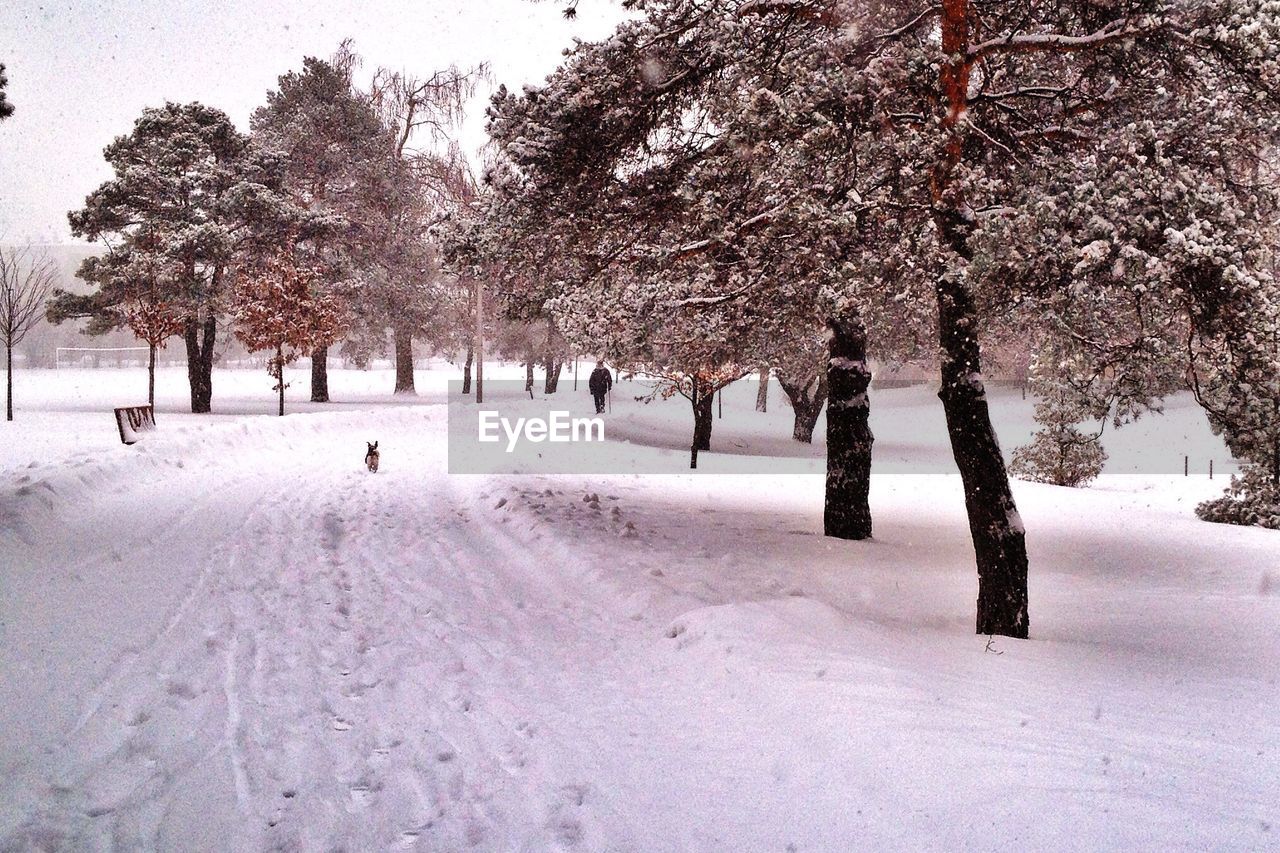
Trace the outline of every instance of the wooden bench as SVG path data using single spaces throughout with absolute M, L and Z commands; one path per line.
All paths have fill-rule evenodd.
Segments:
M 145 433 L 156 429 L 153 407 L 149 405 L 142 406 L 118 407 L 114 409 L 117 425 L 122 443 L 126 445 L 132 445 L 141 439 Z

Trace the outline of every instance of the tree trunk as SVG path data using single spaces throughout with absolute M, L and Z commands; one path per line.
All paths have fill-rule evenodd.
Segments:
M 871 376 L 866 363 L 867 336 L 863 323 L 856 314 L 829 320 L 829 357 L 826 369 L 829 400 L 827 407 L 827 469 L 824 511 L 824 534 L 832 537 L 857 540 L 871 538 L 872 520 L 869 504 L 871 456 L 874 437 L 869 426 L 869 387 Z
M 940 397 L 942 401 L 954 458 L 960 471 L 978 571 L 977 633 L 1027 638 L 1029 625 L 1027 580 L 1028 566 L 1024 530 L 1010 489 L 1008 476 L 989 414 L 982 381 L 979 343 L 975 331 L 977 319 L 972 297 L 962 281 L 946 275 L 936 285 L 942 363 Z
M 531 356 L 525 363 L 526 373 L 525 390 L 532 398 L 532 391 L 534 384 L 534 363 Z
M 813 429 L 828 397 L 828 380 L 825 370 L 810 378 L 803 384 L 788 382 L 780 373 L 779 382 L 793 409 L 794 414 L 793 439 L 803 443 L 812 443 Z
M 484 343 L 483 310 L 484 306 L 483 297 L 483 284 L 478 279 L 475 283 L 476 288 L 475 343 L 475 376 L 476 386 L 475 399 L 477 404 L 483 403 L 483 377 Z
M 187 318 L 184 330 L 184 340 L 187 352 L 188 374 L 191 396 L 191 409 L 193 413 L 207 413 L 211 412 L 213 354 L 216 341 L 217 320 L 212 314 L 202 321 L 195 314 Z
M 767 412 L 768 386 L 770 371 L 770 367 L 766 366 L 760 368 L 759 375 L 759 384 L 755 407 L 756 412 Z
M 545 381 L 544 386 L 544 393 L 548 394 L 552 394 L 556 393 L 563 365 L 563 362 L 553 355 L 549 354 L 547 357 Z
M 412 331 L 402 327 L 394 327 L 393 332 L 393 337 L 395 356 L 395 383 L 394 394 L 415 395 L 413 351 L 412 350 Z
M 468 346 L 466 358 L 464 365 L 462 387 L 461 392 L 464 396 L 471 394 L 472 376 L 472 368 L 474 356 L 474 346 Z
M 277 344 L 275 357 L 278 382 L 278 416 L 284 416 L 285 398 L 285 384 L 283 374 L 284 362 L 282 345 Z
M 311 402 L 325 403 L 330 402 L 328 383 L 327 362 L 328 346 L 315 348 L 311 355 L 312 362 L 311 371 Z
M 148 378 L 148 403 L 154 411 L 155 391 L 155 374 L 157 346 L 153 343 L 149 343 Z
M 6 406 L 6 421 L 13 421 L 13 378 L 12 355 L 12 344 L 6 340 L 6 369 L 7 383 Z
M 1272 450 L 1272 483 L 1273 487 L 1280 491 L 1280 440 L 1274 440 Z
M 1011 493 L 1008 476 L 990 418 L 983 387 L 975 305 L 960 271 L 943 274 L 935 285 L 941 360 L 941 397 L 956 465 L 960 471 L 979 578 L 977 633 L 1026 638 L 1028 634 L 1027 558 L 1024 531 Z M 970 54 L 972 6 L 971 0 L 943 0 L 939 24 L 943 59 L 939 67 L 939 89 L 945 108 L 939 127 L 941 138 L 930 187 L 934 220 L 940 239 L 960 261 L 972 258 L 967 239 L 972 228 L 972 215 L 959 176 L 964 158 L 970 75 L 974 61 Z
M 699 451 L 709 451 L 713 422 L 713 407 L 715 399 L 715 390 L 699 389 L 696 378 L 693 384 L 692 404 L 694 415 L 694 424 L 693 447 Z

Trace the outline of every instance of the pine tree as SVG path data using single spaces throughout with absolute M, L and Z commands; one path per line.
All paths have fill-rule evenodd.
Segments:
M 1074 366 L 1057 353 L 1050 350 L 1040 354 L 1033 364 L 1028 388 L 1036 396 L 1035 421 L 1039 426 L 1030 443 L 1014 450 L 1011 457 L 1009 469 L 1012 476 L 1031 481 L 1069 487 L 1080 487 L 1088 484 L 1102 472 L 1107 456 L 1101 444 L 1101 436 L 1109 415 L 1107 401 L 1092 396 L 1087 381 L 1083 389 L 1071 381 Z M 1085 432 L 1078 425 L 1088 421 L 1098 422 L 1099 428 Z
M 1224 496 L 1202 503 L 1196 510 L 1198 516 L 1209 521 L 1258 526 L 1280 529 L 1280 298 L 1269 307 L 1253 336 L 1243 341 L 1244 345 L 1216 353 L 1217 358 L 1202 360 L 1193 374 L 1196 397 L 1207 410 L 1211 427 L 1223 437 L 1234 457 L 1243 463 L 1241 473 L 1234 476 Z
M 555 257 L 557 294 L 547 300 L 564 326 L 600 332 L 610 324 L 564 302 L 591 292 L 626 325 L 691 342 L 677 309 L 702 309 L 688 330 L 743 329 L 717 309 L 740 300 L 795 316 L 838 317 L 842 305 L 857 308 L 874 343 L 933 325 L 940 354 L 940 397 L 964 490 L 979 577 L 978 632 L 1028 636 L 1026 540 L 987 407 L 981 342 L 991 333 L 1044 323 L 1045 334 L 1068 336 L 1098 364 L 1111 363 L 1126 379 L 1120 402 L 1136 411 L 1163 391 L 1150 364 L 1168 363 L 1169 343 L 1184 328 L 1206 347 L 1226 345 L 1263 280 L 1233 168 L 1275 134 L 1280 16 L 1273 4 L 1239 0 L 1191 5 L 1064 3 L 995 4 L 786 0 L 701 2 L 653 0 L 604 43 L 577 45 L 546 85 L 495 97 L 489 131 L 515 166 L 497 176 L 492 219 L 518 242 L 542 233 L 538 252 Z M 1098 344 L 1086 332 L 1107 315 L 1112 336 Z M 1160 219 L 1169 223 L 1155 240 L 1142 230 Z M 1207 144 L 1200 123 L 1231 145 Z
M 322 274 L 311 282 L 322 295 L 335 295 L 352 304 L 360 303 L 363 290 L 377 288 L 385 273 L 378 263 L 385 236 L 396 232 L 397 196 L 403 185 L 404 167 L 394 156 L 395 140 L 368 96 L 356 91 L 351 74 L 357 58 L 344 49 L 331 61 L 306 56 L 302 69 L 279 76 L 276 89 L 268 93 L 266 104 L 255 111 L 250 119 L 254 142 L 282 157 L 285 169 L 284 189 L 293 203 L 333 224 L 324 234 L 302 242 L 297 251 L 311 259 Z M 328 402 L 327 345 L 312 352 L 311 401 Z
M 256 149 L 223 112 L 197 103 L 145 109 L 129 135 L 118 137 L 103 152 L 116 175 L 88 196 L 84 208 L 68 214 L 73 235 L 106 244 L 106 253 L 86 259 L 77 275 L 98 289 L 87 297 L 58 291 L 49 308 L 50 320 L 90 317 L 88 332 L 101 333 L 126 324 L 131 306 L 164 304 L 164 315 L 178 314 L 186 348 L 192 412 L 207 413 L 211 409 L 214 350 L 222 304 L 231 287 L 237 253 L 257 243 L 269 243 L 290 229 L 314 234 L 323 226 L 288 204 L 280 192 L 282 174 L 280 161 Z M 153 331 L 158 336 L 168 322 Z
M 8 83 L 8 79 L 5 73 L 5 65 L 0 62 L 0 121 L 8 118 L 14 114 L 14 106 L 8 99 L 5 90 Z

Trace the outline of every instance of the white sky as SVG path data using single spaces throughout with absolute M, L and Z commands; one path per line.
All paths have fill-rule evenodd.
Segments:
M 111 174 L 100 152 L 116 136 L 129 132 L 143 107 L 196 100 L 226 111 L 242 130 L 279 75 L 300 67 L 304 55 L 330 56 L 342 39 L 350 37 L 365 63 L 360 73 L 365 78 L 379 65 L 425 74 L 453 63 L 466 67 L 488 60 L 495 80 L 476 98 L 463 138 L 471 149 L 483 141 L 483 111 L 489 91 L 502 82 L 515 89 L 525 82 L 538 82 L 554 69 L 573 37 L 592 39 L 607 35 L 623 13 L 612 0 L 582 3 L 577 21 L 565 21 L 557 0 L 538 3 L 521 0 L 373 0 L 350 2 L 325 0 L 0 0 L 0 59 L 7 67 L 9 98 L 18 112 L 0 125 L 0 241 L 70 242 L 65 215 Z

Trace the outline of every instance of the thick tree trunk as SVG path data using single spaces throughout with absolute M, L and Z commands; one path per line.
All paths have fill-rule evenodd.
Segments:
M 699 451 L 709 451 L 712 430 L 715 395 L 714 389 L 700 388 L 695 379 L 692 403 L 694 418 L 693 447 Z
M 184 330 L 184 340 L 187 354 L 188 376 L 191 394 L 191 409 L 193 413 L 209 413 L 211 409 L 212 385 L 212 369 L 217 327 L 217 318 L 211 315 L 201 321 L 197 316 L 193 315 L 187 319 Z
M 857 540 L 871 538 L 872 522 L 869 503 L 871 455 L 874 437 L 869 426 L 869 388 L 871 375 L 866 362 L 867 339 L 864 325 L 856 314 L 828 320 L 830 338 L 827 371 L 827 469 L 824 511 L 824 532 L 827 536 Z
M 960 471 L 979 576 L 977 611 L 977 633 L 1027 638 L 1029 625 L 1027 580 L 1028 566 L 1024 531 L 1009 485 L 1009 479 L 989 414 L 982 381 L 979 343 L 975 331 L 977 319 L 971 295 L 962 281 L 948 275 L 939 280 L 936 289 L 942 362 L 940 391 L 954 458 Z
M 552 354 L 548 354 L 546 364 L 546 372 L 544 386 L 544 393 L 548 394 L 552 394 L 556 393 L 563 365 L 562 361 Z
M 1025 535 L 1010 489 L 1008 476 L 990 418 L 983 387 L 976 310 L 961 271 L 944 274 L 936 283 L 941 361 L 941 397 L 954 457 L 961 476 L 978 571 L 977 633 L 1026 638 L 1029 629 Z M 940 238 L 959 260 L 971 258 L 968 242 L 973 220 L 959 176 L 963 159 L 971 71 L 974 61 L 971 54 L 971 0 L 943 0 L 939 25 L 943 60 L 939 67 L 939 88 L 945 109 L 939 125 L 942 136 L 931 181 L 933 216 Z
M 411 330 L 395 326 L 393 330 L 393 338 L 395 357 L 395 386 L 394 393 L 412 395 L 416 393 L 414 381 L 414 368 Z
M 328 347 L 317 347 L 311 354 L 312 365 L 311 370 L 311 402 L 330 403 L 328 383 L 327 362 Z
M 483 403 L 483 373 L 484 351 L 484 327 L 483 320 L 484 316 L 483 283 L 478 280 L 474 283 L 476 287 L 475 342 L 475 380 L 476 384 L 475 399 L 477 404 Z
M 276 352 L 275 356 L 278 375 L 278 416 L 283 416 L 285 412 L 285 383 L 283 375 L 284 362 L 282 346 L 278 344 L 276 348 Z
M 13 377 L 12 354 L 12 344 L 6 341 L 6 375 L 7 381 L 6 404 L 6 421 L 13 421 Z
M 525 392 L 528 393 L 532 398 L 532 391 L 534 384 L 534 363 L 531 357 L 530 359 L 525 362 L 526 373 Z
M 148 372 L 148 403 L 154 410 L 155 392 L 155 374 L 157 346 L 153 343 L 149 343 L 149 349 Z
M 474 356 L 474 346 L 468 346 L 466 358 L 464 365 L 462 386 L 461 393 L 468 396 L 471 392 L 472 376 L 472 368 Z
M 788 382 L 780 373 L 779 382 L 794 411 L 793 438 L 801 443 L 812 443 L 813 429 L 828 397 L 828 379 L 824 370 L 803 384 Z
M 759 384 L 755 407 L 756 412 L 767 412 L 768 385 L 770 372 L 770 368 L 766 366 L 760 369 L 759 374 Z

